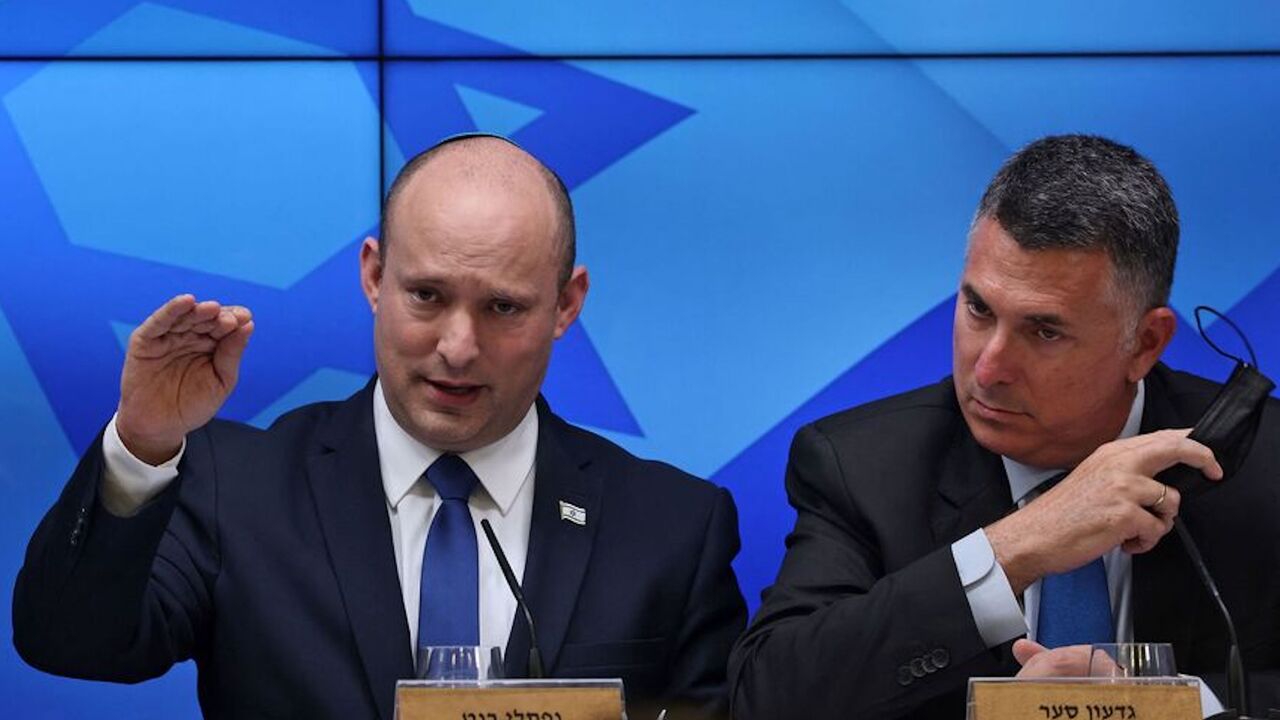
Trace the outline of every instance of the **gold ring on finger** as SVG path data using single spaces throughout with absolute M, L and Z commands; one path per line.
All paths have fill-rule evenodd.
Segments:
M 1153 504 L 1149 506 L 1149 509 L 1154 510 L 1160 506 L 1164 501 L 1167 495 L 1168 487 L 1167 485 L 1162 485 L 1162 489 L 1159 497 Z

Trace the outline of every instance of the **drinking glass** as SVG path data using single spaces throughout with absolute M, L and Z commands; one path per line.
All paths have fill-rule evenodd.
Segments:
M 419 646 L 416 664 L 416 675 L 419 679 L 432 680 L 455 681 L 501 679 L 503 675 L 502 653 L 500 647 L 462 646 Z
M 1148 643 L 1137 642 L 1133 643 L 1092 644 L 1088 676 L 1095 677 L 1127 678 L 1132 677 L 1171 677 L 1177 674 L 1172 646 L 1167 643 Z

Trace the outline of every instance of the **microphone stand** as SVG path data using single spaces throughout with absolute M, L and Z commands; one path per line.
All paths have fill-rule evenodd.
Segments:
M 542 679 L 544 675 L 544 670 L 534 627 L 533 618 L 524 597 L 518 581 L 500 545 L 488 519 L 482 519 L 481 523 L 483 531 L 498 562 L 505 579 L 525 619 L 529 631 L 530 643 L 528 666 L 528 673 L 529 679 Z
M 1254 720 L 1249 714 L 1247 676 L 1241 657 L 1239 641 L 1232 618 L 1194 540 L 1179 516 L 1174 521 L 1174 526 L 1185 549 L 1202 582 L 1211 595 L 1226 626 L 1229 644 L 1227 667 L 1227 708 L 1222 712 L 1211 716 L 1205 720 Z

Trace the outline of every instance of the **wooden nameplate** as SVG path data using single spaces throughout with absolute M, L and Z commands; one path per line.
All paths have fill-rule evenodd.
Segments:
M 1198 681 L 1193 678 L 1135 678 L 1127 679 L 1091 678 L 1025 681 L 1008 678 L 972 678 L 969 687 L 969 720 L 1201 720 L 1201 709 Z
M 502 680 L 470 682 L 446 681 L 399 681 L 396 692 L 396 720 L 620 720 L 623 716 L 622 680 L 555 680 Z

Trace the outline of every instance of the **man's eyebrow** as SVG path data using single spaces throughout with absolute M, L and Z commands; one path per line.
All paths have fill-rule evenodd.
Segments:
M 1038 313 L 1024 316 L 1023 320 L 1036 325 L 1054 327 L 1069 327 L 1070 323 L 1059 315 L 1051 313 Z M 964 283 L 961 288 L 962 293 L 968 301 L 984 307 L 988 306 L 986 302 L 975 288 L 968 283 Z
M 536 301 L 538 295 L 536 290 L 528 288 L 520 288 L 511 287 L 507 288 L 493 288 L 489 290 L 490 297 L 496 300 L 509 301 L 530 304 Z
M 980 294 L 968 283 L 963 283 L 961 290 L 967 300 L 986 307 L 986 303 Z
M 515 302 L 525 304 L 531 304 L 536 301 L 538 294 L 534 288 L 511 286 L 507 287 L 487 286 L 482 291 L 489 300 L 495 300 Z M 421 287 L 426 286 L 446 291 L 453 291 L 458 287 L 446 276 L 428 270 L 420 272 L 409 272 L 402 278 L 402 282 L 408 287 Z
M 439 275 L 429 271 L 406 270 L 400 278 L 405 282 L 411 284 L 427 284 L 438 285 L 447 283 L 446 279 Z
M 1055 314 L 1033 314 L 1025 316 L 1026 320 L 1037 325 L 1057 327 L 1065 327 L 1070 324 L 1060 316 Z

